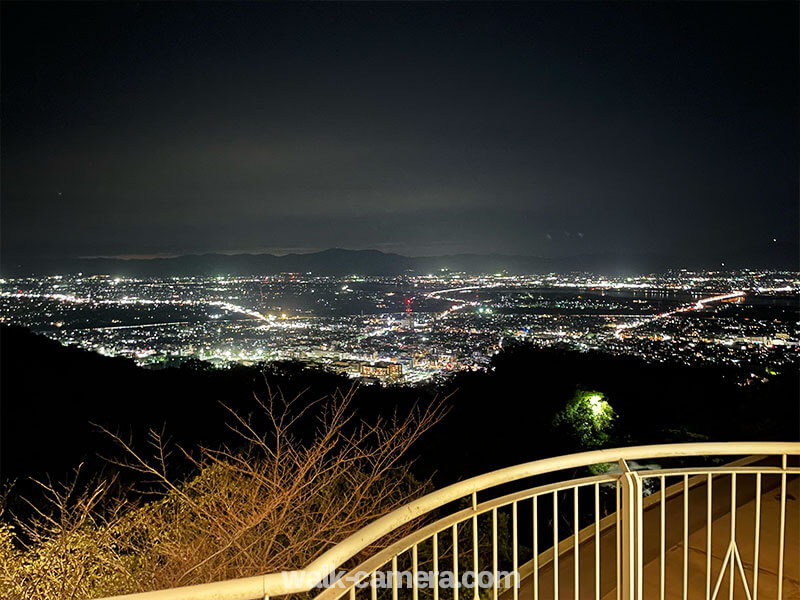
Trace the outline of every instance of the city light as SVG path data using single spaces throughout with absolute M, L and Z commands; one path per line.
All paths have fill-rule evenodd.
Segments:
M 117 276 L 61 276 L 6 279 L 0 288 L 0 321 L 25 325 L 63 343 L 114 356 L 130 357 L 140 365 L 175 364 L 192 357 L 218 366 L 291 359 L 358 378 L 414 383 L 454 371 L 488 369 L 497 350 L 515 340 L 544 348 L 554 346 L 580 351 L 635 356 L 650 362 L 727 365 L 741 370 L 740 384 L 747 385 L 782 372 L 798 362 L 800 335 L 795 309 L 800 290 L 798 273 L 765 271 L 695 272 L 684 270 L 657 275 L 616 277 L 593 273 L 510 275 L 473 275 L 448 271 L 437 275 L 381 277 L 329 277 L 310 274 L 240 277 L 225 276 L 134 279 Z M 600 393 L 586 397 L 590 413 L 601 418 L 607 404 Z M 385 363 L 398 365 L 390 371 L 372 366 Z

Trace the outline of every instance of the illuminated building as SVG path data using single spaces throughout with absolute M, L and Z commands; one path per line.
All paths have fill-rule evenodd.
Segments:
M 398 380 L 402 378 L 403 372 L 402 365 L 396 363 L 384 362 L 379 362 L 374 364 L 364 364 L 361 366 L 360 373 L 362 377 L 372 378 L 376 378 L 383 381 L 392 380 Z

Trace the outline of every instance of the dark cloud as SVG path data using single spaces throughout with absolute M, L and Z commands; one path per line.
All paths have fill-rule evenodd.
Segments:
M 17 257 L 163 254 L 191 252 L 370 247 L 414 254 L 493 251 L 558 255 L 611 251 L 712 253 L 753 241 L 798 239 L 797 3 L 563 4 L 27 4 L 2 4 L 2 252 Z

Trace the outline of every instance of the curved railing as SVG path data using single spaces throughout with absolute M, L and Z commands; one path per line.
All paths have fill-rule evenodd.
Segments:
M 799 497 L 787 491 L 800 479 L 800 442 L 739 442 L 675 444 L 600 450 L 534 461 L 484 474 L 432 492 L 374 521 L 320 555 L 304 569 L 118 597 L 133 600 L 247 600 L 310 593 L 318 600 L 402 600 L 486 600 L 530 598 L 659 598 L 697 596 L 710 600 L 722 594 L 754 600 L 759 596 L 781 598 L 785 585 L 800 587 L 793 563 L 800 540 L 792 513 Z M 640 468 L 643 460 L 663 463 Z M 385 547 L 373 553 L 367 551 L 382 542 Z M 793 502 L 787 519 L 787 502 Z

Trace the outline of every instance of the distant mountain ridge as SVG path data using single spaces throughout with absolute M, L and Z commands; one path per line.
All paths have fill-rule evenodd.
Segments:
M 583 271 L 623 274 L 648 273 L 680 268 L 720 268 L 723 262 L 711 260 L 702 261 L 683 257 L 652 254 L 627 255 L 619 254 L 589 254 L 555 258 L 498 254 L 460 254 L 439 256 L 411 257 L 374 250 L 352 250 L 336 248 L 305 254 L 199 254 L 147 259 L 81 258 L 46 261 L 35 264 L 11 264 L 5 260 L 2 266 L 3 276 L 81 273 L 144 277 L 171 276 L 268 275 L 286 272 L 296 272 L 335 276 L 350 275 L 396 275 L 405 273 L 424 274 L 436 272 L 442 269 L 479 274 L 504 271 L 513 274 Z M 798 270 L 798 244 L 775 244 L 767 248 L 748 248 L 726 257 L 724 268 L 766 268 Z

